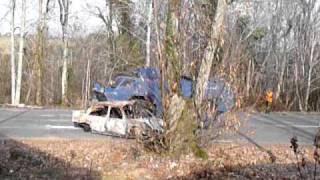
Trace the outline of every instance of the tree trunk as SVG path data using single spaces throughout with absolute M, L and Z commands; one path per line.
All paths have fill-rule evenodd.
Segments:
M 250 70 L 253 68 L 251 68 L 253 63 L 251 59 L 249 59 L 247 72 L 246 87 L 246 97 L 249 97 L 250 93 L 251 81 L 251 72 L 254 72 Z
M 164 92 L 164 117 L 166 124 L 167 133 L 174 132 L 179 119 L 181 114 L 184 107 L 185 102 L 183 101 L 182 97 L 179 96 L 178 87 L 179 82 L 180 78 L 180 72 L 181 68 L 179 67 L 180 59 L 178 53 L 178 42 L 176 41 L 178 34 L 178 21 L 177 12 L 179 12 L 180 4 L 180 0 L 169 1 L 169 8 L 167 18 L 167 22 L 165 52 L 165 59 L 163 72 L 165 72 L 165 77 L 162 79 L 167 79 L 169 87 L 169 92 Z M 172 109 L 179 110 L 178 112 L 171 112 Z M 172 137 L 166 137 L 169 139 Z
M 15 12 L 16 2 L 15 0 L 11 0 L 12 5 L 11 8 L 12 12 L 11 15 L 11 104 L 15 104 L 16 82 L 16 73 L 15 56 L 15 39 L 14 35 L 15 27 Z
M 282 61 L 281 66 L 279 80 L 277 84 L 277 89 L 275 95 L 275 101 L 277 101 L 279 97 L 281 92 L 281 88 L 283 85 L 284 75 L 286 67 L 287 61 L 287 57 L 285 57 Z
M 87 65 L 86 76 L 85 91 L 85 100 L 84 107 L 87 108 L 88 106 L 88 102 L 90 95 L 90 91 L 91 79 L 90 81 L 91 77 L 90 78 L 91 70 L 91 62 L 89 58 L 88 59 Z
M 67 99 L 68 83 L 68 73 L 67 69 L 68 61 L 68 44 L 67 40 L 63 40 L 64 42 L 63 59 L 62 77 L 62 104 L 66 104 L 67 103 Z
M 195 113 L 192 101 L 186 101 L 181 95 L 179 91 L 180 78 L 182 67 L 182 61 L 178 51 L 179 43 L 178 39 L 179 35 L 178 31 L 179 19 L 179 14 L 181 6 L 181 0 L 169 1 L 169 6 L 167 18 L 166 40 L 165 49 L 165 57 L 162 71 L 166 77 L 161 78 L 168 80 L 164 83 L 168 82 L 169 91 L 165 90 L 161 93 L 165 94 L 163 100 L 164 108 L 165 136 L 166 147 L 171 154 L 179 156 L 184 153 L 192 152 L 196 155 L 203 154 L 203 151 L 198 146 L 195 132 L 197 128 L 197 124 L 195 118 Z M 201 156 L 205 158 L 207 156 Z
M 153 9 L 152 4 L 153 4 L 152 1 L 154 0 L 146 0 L 148 1 L 147 5 L 148 11 L 148 17 L 147 28 L 147 32 L 146 49 L 146 65 L 147 67 L 150 66 L 150 60 L 151 44 L 151 30 Z
M 63 58 L 62 77 L 62 104 L 67 104 L 68 99 L 67 95 L 68 85 L 68 72 L 67 68 L 68 62 L 68 41 L 67 37 L 68 29 L 69 7 L 70 0 L 59 0 L 58 3 L 59 3 L 60 11 L 60 21 L 62 29 L 62 41 L 64 45 L 63 52 Z
M 66 104 L 67 102 L 67 98 L 68 82 L 68 69 L 67 71 L 68 65 L 68 40 L 63 37 L 63 41 L 62 39 L 64 45 L 63 50 L 63 58 L 62 75 L 62 104 Z M 62 36 L 65 36 L 65 30 L 62 31 L 64 31 L 63 33 L 64 35 Z
M 112 27 L 113 27 L 113 7 L 113 0 L 106 0 L 106 5 L 108 10 L 107 13 L 107 19 L 102 12 L 98 9 L 99 11 L 99 16 L 102 20 L 106 26 L 108 30 L 108 37 L 109 45 L 111 50 L 110 57 L 110 61 L 113 63 L 115 63 L 116 57 L 116 52 L 117 54 L 116 48 L 116 44 L 114 32 Z
M 315 40 L 314 39 L 311 45 L 311 48 L 309 60 L 309 68 L 308 73 L 307 88 L 306 92 L 304 105 L 306 106 L 304 108 L 307 112 L 308 108 L 309 100 L 311 85 L 311 82 L 312 74 L 314 66 L 313 64 L 314 54 L 315 48 L 317 44 L 317 41 Z
M 299 74 L 298 67 L 298 63 L 297 61 L 299 60 L 296 60 L 295 63 L 295 92 L 298 98 L 298 103 L 300 112 L 301 111 L 303 111 L 303 107 L 302 105 L 300 93 L 299 88 L 300 88 L 299 81 Z
M 114 14 L 113 9 L 113 0 L 110 0 L 109 11 L 109 18 L 110 18 L 108 22 L 109 26 L 109 30 L 110 34 L 109 36 L 109 40 L 111 44 L 111 51 L 112 49 L 111 57 L 111 61 L 112 63 L 116 63 L 117 49 L 116 50 L 117 46 L 115 38 L 115 35 L 113 29 L 112 30 L 113 24 L 113 16 L 114 18 L 113 12 Z
M 211 30 L 211 37 L 205 50 L 204 55 L 200 68 L 197 80 L 196 89 L 196 95 L 195 100 L 197 107 L 197 108 L 201 107 L 202 101 L 204 97 L 208 82 L 212 65 L 215 55 L 215 53 L 219 45 L 220 38 L 222 35 L 224 23 L 224 16 L 226 12 L 227 6 L 227 4 L 225 0 L 218 0 L 217 6 L 216 7 L 216 11 L 214 19 L 212 23 Z
M 26 16 L 26 0 L 22 0 L 22 6 L 21 23 L 20 37 L 19 52 L 18 70 L 17 75 L 17 86 L 16 91 L 15 104 L 20 104 L 21 88 L 22 71 L 24 51 L 24 36 L 25 32 Z
M 39 14 L 37 38 L 37 43 L 35 67 L 36 79 L 36 104 L 38 105 L 42 105 L 43 103 L 43 86 L 42 88 L 43 82 L 43 63 L 45 54 L 44 49 L 45 41 L 45 37 L 46 29 L 45 31 L 46 25 L 46 16 L 48 12 L 48 8 L 49 2 L 51 0 L 39 0 Z

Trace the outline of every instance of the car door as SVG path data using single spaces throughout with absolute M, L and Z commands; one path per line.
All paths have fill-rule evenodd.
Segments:
M 102 132 L 101 133 L 105 132 L 105 125 L 108 115 L 108 113 L 110 109 L 108 106 L 104 106 L 103 108 L 100 108 L 93 111 L 89 113 L 88 118 L 88 119 L 90 126 L 91 130 L 98 132 Z
M 106 122 L 105 127 L 107 132 L 114 134 L 120 135 L 122 136 L 126 135 L 127 131 L 128 124 L 127 123 L 126 118 L 122 110 L 118 107 L 111 107 L 109 112 L 108 115 L 109 115 Z

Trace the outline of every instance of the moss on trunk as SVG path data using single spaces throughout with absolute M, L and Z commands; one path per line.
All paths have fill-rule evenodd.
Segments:
M 177 125 L 175 129 L 170 137 L 170 153 L 175 156 L 180 156 L 178 155 L 192 153 L 196 156 L 203 159 L 207 159 L 209 157 L 208 156 L 205 150 L 198 146 L 198 139 L 196 133 L 198 126 L 196 119 L 196 115 L 194 105 L 192 100 L 182 100 L 185 101 L 182 112 L 180 116 L 177 121 Z

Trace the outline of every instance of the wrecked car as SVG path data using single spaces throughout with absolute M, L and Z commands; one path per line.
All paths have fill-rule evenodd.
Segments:
M 94 104 L 89 108 L 85 111 L 73 111 L 72 117 L 72 121 L 75 126 L 83 128 L 85 132 L 86 131 L 100 134 L 123 137 L 132 138 L 139 134 L 143 134 L 145 131 L 150 130 L 162 133 L 163 129 L 163 123 L 162 119 L 157 118 L 150 112 L 145 109 L 142 109 L 137 106 L 136 101 L 105 101 L 103 102 L 99 102 Z
M 104 87 L 97 83 L 94 84 L 93 92 L 98 101 L 121 100 L 138 100 L 142 101 L 146 104 L 152 104 L 150 105 L 145 105 L 145 107 L 149 107 L 149 110 L 153 112 L 158 117 L 162 117 L 163 111 L 161 96 L 160 84 L 161 78 L 159 70 L 155 68 L 139 68 L 134 72 L 134 76 L 117 76 L 114 80 L 115 83 L 108 87 Z M 217 78 L 213 78 L 209 80 L 205 94 L 204 99 L 209 102 L 213 103 L 217 110 L 220 114 L 226 112 L 230 111 L 233 107 L 235 103 L 235 99 L 234 94 L 232 89 L 223 79 Z M 192 98 L 194 93 L 194 83 L 192 79 L 183 75 L 180 80 L 180 87 L 182 94 L 185 98 Z
M 140 104 L 144 104 L 144 107 L 148 108 L 148 110 L 152 111 L 157 117 L 161 117 L 162 111 L 161 95 L 160 86 L 160 78 L 159 74 L 156 69 L 150 68 L 145 68 L 139 69 L 134 73 L 134 76 L 129 76 L 123 75 L 115 77 L 112 84 L 108 87 L 104 87 L 97 83 L 94 84 L 93 93 L 94 91 L 95 96 L 98 101 L 115 101 L 132 100 L 139 101 Z

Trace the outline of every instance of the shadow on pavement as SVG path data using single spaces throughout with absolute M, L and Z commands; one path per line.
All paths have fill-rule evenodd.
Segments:
M 0 134 L 0 179 L 55 179 L 66 179 L 64 180 L 75 179 L 87 180 L 96 179 L 101 179 L 101 175 L 97 172 L 89 168 L 80 167 L 72 165 L 72 160 L 74 157 L 76 155 L 71 152 L 69 154 L 67 160 L 63 160 L 62 158 L 56 157 L 48 153 L 32 147 L 19 141 L 11 139 Z

